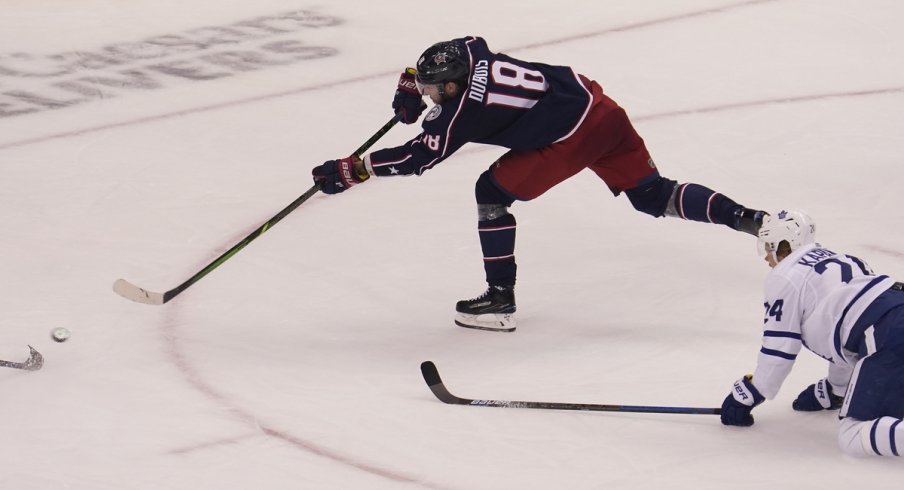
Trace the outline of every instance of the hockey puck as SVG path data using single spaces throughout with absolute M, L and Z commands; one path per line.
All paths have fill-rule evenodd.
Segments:
M 71 334 L 69 330 L 65 328 L 61 327 L 56 327 L 51 332 L 51 336 L 54 341 L 59 342 L 65 342 L 69 338 Z

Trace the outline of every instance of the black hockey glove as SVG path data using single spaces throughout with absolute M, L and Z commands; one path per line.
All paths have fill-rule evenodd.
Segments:
M 358 160 L 353 156 L 338 160 L 330 160 L 312 169 L 312 176 L 315 183 L 319 185 L 321 190 L 326 194 L 338 194 L 353 186 L 366 180 L 369 176 L 365 175 L 363 176 L 359 175 L 355 172 L 354 163 Z
M 796 411 L 804 411 L 808 412 L 815 411 L 839 409 L 843 402 L 844 398 L 835 394 L 831 385 L 825 377 L 814 384 L 810 385 L 799 394 L 792 404 L 792 408 Z
M 418 120 L 426 105 L 423 104 L 422 96 L 419 92 L 415 80 L 415 76 L 416 72 L 414 68 L 407 68 L 400 76 L 392 104 L 395 113 L 400 115 L 400 121 L 406 124 L 413 124 Z
M 762 403 L 765 399 L 759 392 L 752 383 L 752 376 L 748 375 L 743 377 L 734 383 L 732 391 L 725 399 L 721 407 L 721 421 L 723 425 L 741 426 L 745 427 L 754 425 L 754 419 L 751 414 L 752 409 L 756 406 Z

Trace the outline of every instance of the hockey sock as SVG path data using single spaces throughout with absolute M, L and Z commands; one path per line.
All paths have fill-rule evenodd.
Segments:
M 692 183 L 685 183 L 678 186 L 675 191 L 673 203 L 676 215 L 683 219 L 732 226 L 735 219 L 735 213 L 741 206 L 729 198 L 706 187 Z
M 886 416 L 868 422 L 867 425 L 861 428 L 861 439 L 864 450 L 869 454 L 873 454 L 887 456 L 900 456 L 904 451 L 904 426 L 901 425 L 902 420 Z
M 901 419 L 885 416 L 874 420 L 862 421 L 850 418 L 842 419 L 838 437 L 839 445 L 844 453 L 854 456 L 900 456 L 904 451 L 904 426 Z
M 514 252 L 516 229 L 516 221 L 514 216 L 510 214 L 505 214 L 494 219 L 478 222 L 478 228 L 481 246 L 483 254 L 487 283 L 491 285 L 506 286 L 514 286 L 516 276 L 516 266 Z

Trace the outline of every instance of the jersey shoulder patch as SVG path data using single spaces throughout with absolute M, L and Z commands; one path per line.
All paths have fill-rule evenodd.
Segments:
M 442 111 L 442 106 L 438 104 L 437 104 L 429 111 L 426 117 L 426 121 L 430 121 L 434 120 L 439 117 Z

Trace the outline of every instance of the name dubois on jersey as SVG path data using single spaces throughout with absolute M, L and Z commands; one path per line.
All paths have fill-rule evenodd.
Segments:
M 487 87 L 489 71 L 489 61 L 481 59 L 476 62 L 474 69 L 474 73 L 471 78 L 470 83 L 470 89 L 468 97 L 471 99 L 482 103 L 483 102 Z

